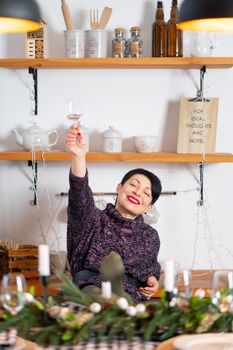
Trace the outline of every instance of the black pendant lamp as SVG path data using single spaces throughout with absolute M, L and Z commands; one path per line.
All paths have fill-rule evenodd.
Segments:
M 28 32 L 36 30 L 41 29 L 41 18 L 39 6 L 35 0 L 0 0 L 0 33 L 7 33 Z
M 233 0 L 184 0 L 180 7 L 178 19 L 178 25 L 181 30 L 197 31 L 224 32 L 233 32 Z

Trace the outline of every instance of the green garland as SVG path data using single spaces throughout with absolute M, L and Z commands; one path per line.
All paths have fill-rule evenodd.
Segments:
M 46 303 L 41 299 L 35 299 L 31 302 L 26 303 L 25 307 L 16 315 L 12 316 L 2 308 L 1 313 L 0 331 L 12 327 L 16 328 L 20 336 L 29 340 L 35 341 L 39 344 L 48 345 L 62 345 L 60 344 L 72 345 L 82 340 L 86 341 L 93 338 L 101 339 L 103 336 L 110 341 L 116 338 L 124 339 L 130 341 L 135 337 L 139 337 L 145 341 L 161 341 L 180 334 L 186 334 L 210 332 L 232 332 L 233 313 L 228 311 L 222 313 L 219 308 L 213 304 L 209 297 L 205 297 L 201 299 L 197 297 L 192 297 L 188 300 L 182 299 L 175 299 L 168 303 L 164 296 L 159 300 L 148 301 L 146 304 L 130 305 L 125 298 L 114 296 L 110 299 L 105 299 L 100 296 L 93 298 L 93 300 L 88 300 L 77 287 L 76 287 L 68 280 L 63 277 L 61 289 L 63 293 L 57 296 L 49 296 Z

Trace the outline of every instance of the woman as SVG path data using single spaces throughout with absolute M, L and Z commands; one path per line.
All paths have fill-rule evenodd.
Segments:
M 161 194 L 161 184 L 159 179 L 149 171 L 142 169 L 132 170 L 126 174 L 116 189 L 117 198 L 115 206 L 109 203 L 103 212 L 95 207 L 92 192 L 88 184 L 88 173 L 86 167 L 86 151 L 85 136 L 79 126 L 72 126 L 68 131 L 66 141 L 66 148 L 72 155 L 72 162 L 70 174 L 70 183 L 68 213 L 67 247 L 69 264 L 74 281 L 80 288 L 90 285 L 101 287 L 100 266 L 102 261 L 110 252 L 115 251 L 121 256 L 125 270 L 123 285 L 124 290 L 130 294 L 135 301 L 144 301 L 152 296 L 158 288 L 158 282 L 160 270 L 160 266 L 157 261 L 157 256 L 161 245 L 157 231 L 150 226 L 144 223 L 142 214 L 149 211 Z

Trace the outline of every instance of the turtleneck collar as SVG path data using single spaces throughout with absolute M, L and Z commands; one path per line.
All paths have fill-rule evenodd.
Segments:
M 124 217 L 116 210 L 114 205 L 110 203 L 108 203 L 106 209 L 103 211 L 116 222 L 123 225 L 124 227 L 128 228 L 132 228 L 132 229 L 139 225 L 140 225 L 144 222 L 143 219 L 142 215 L 140 215 L 134 219 L 128 219 Z

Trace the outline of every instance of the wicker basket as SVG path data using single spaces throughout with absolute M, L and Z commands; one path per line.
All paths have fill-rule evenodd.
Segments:
M 38 270 L 38 247 L 34 245 L 23 245 L 16 249 L 10 249 L 0 248 L 0 277 L 7 273 L 12 272 L 19 272 L 24 275 L 26 279 L 36 279 L 39 277 Z

